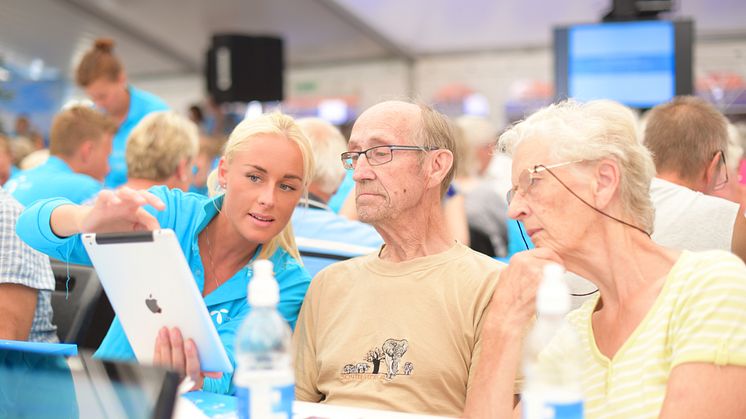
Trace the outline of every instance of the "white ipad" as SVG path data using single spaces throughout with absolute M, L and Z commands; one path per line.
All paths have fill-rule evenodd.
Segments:
M 193 339 L 197 346 L 202 370 L 231 373 L 233 369 L 174 232 L 168 228 L 154 231 L 123 233 L 82 234 L 82 240 L 107 295 L 139 362 L 150 364 L 153 360 L 156 337 L 162 327 L 178 327 L 185 339 Z

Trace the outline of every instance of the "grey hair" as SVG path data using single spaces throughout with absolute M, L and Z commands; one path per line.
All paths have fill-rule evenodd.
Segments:
M 448 189 L 456 173 L 459 154 L 456 145 L 455 137 L 452 125 L 448 117 L 439 112 L 432 107 L 422 102 L 413 103 L 419 107 L 421 115 L 421 119 L 417 134 L 418 142 L 422 146 L 448 150 L 453 154 L 453 164 L 442 181 L 440 190 L 441 198 L 445 196 Z
M 572 160 L 597 160 L 608 158 L 615 160 L 620 166 L 620 193 L 622 209 L 625 215 L 639 224 L 642 229 L 652 233 L 654 218 L 654 209 L 650 196 L 650 183 L 655 174 L 655 168 L 650 151 L 639 142 L 636 116 L 632 110 L 616 102 L 608 100 L 596 100 L 583 103 L 572 100 L 567 100 L 541 109 L 524 120 L 513 126 L 500 136 L 498 147 L 510 154 L 519 144 L 528 139 L 551 138 L 551 154 L 555 159 Z
M 315 171 L 311 182 L 315 184 L 325 193 L 332 194 L 337 190 L 345 175 L 345 170 L 342 164 L 340 156 L 347 149 L 346 145 L 347 143 L 345 138 L 338 128 L 326 121 L 320 118 L 309 118 L 298 119 L 296 123 L 310 141 L 315 162 Z

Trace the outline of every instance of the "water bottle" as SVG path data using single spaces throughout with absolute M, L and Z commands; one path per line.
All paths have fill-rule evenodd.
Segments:
M 294 374 L 291 353 L 291 331 L 289 325 L 276 309 L 279 298 L 279 287 L 273 275 L 273 264 L 267 260 L 258 260 L 253 263 L 254 276 L 248 284 L 248 300 L 252 310 L 241 326 L 236 337 L 235 352 L 237 365 L 234 377 L 238 407 L 238 417 L 244 419 L 292 419 L 292 405 L 294 398 Z
M 521 398 L 523 419 L 581 419 L 584 415 L 580 370 L 581 370 L 580 343 L 576 333 L 564 319 L 571 306 L 569 291 L 563 278 L 564 270 L 559 264 L 549 264 L 544 268 L 542 281 L 538 290 L 536 299 L 537 319 L 524 344 L 523 372 L 524 376 L 524 390 Z M 546 353 L 542 354 L 546 347 L 551 354 L 553 348 L 561 348 L 561 356 L 550 356 Z

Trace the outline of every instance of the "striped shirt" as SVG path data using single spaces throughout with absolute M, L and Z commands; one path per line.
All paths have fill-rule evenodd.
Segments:
M 20 204 L 11 197 L 4 189 L 0 188 L 0 284 L 5 283 L 18 284 L 38 290 L 36 308 L 28 340 L 39 342 L 57 342 L 56 328 L 52 323 L 51 293 L 55 287 L 55 281 L 48 257 L 34 250 L 23 242 L 17 235 L 15 231 L 16 221 L 23 208 Z
M 600 297 L 593 298 L 567 316 L 579 337 L 584 362 L 581 372 L 587 418 L 651 418 L 659 415 L 664 400 L 668 378 L 673 368 L 682 363 L 693 362 L 746 366 L 746 267 L 740 259 L 728 252 L 717 250 L 704 252 L 683 252 L 672 268 L 659 295 L 645 317 L 612 358 L 607 358 L 597 348 L 590 319 Z M 562 362 L 569 354 L 559 345 L 549 347 L 544 355 Z

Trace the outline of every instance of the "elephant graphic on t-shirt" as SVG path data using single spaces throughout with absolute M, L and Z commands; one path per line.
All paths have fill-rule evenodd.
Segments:
M 394 339 L 387 339 L 383 344 L 381 348 L 385 355 L 385 359 L 388 370 L 386 377 L 387 379 L 391 379 L 398 373 L 399 361 L 408 348 L 408 341 L 405 339 L 398 340 Z

